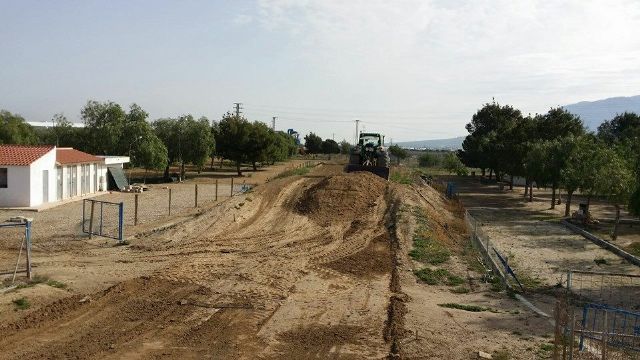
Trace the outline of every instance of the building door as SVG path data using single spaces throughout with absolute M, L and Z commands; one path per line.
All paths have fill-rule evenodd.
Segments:
M 77 170 L 77 165 L 73 165 L 72 167 L 71 165 L 72 184 L 72 189 L 71 196 L 76 196 L 78 192 L 77 191 L 78 184 L 77 181 L 77 174 L 78 168 Z
M 93 191 L 96 192 L 98 192 L 98 164 L 94 164 L 93 166 L 94 172 L 94 187 Z
M 63 168 L 61 167 L 57 167 L 56 172 L 57 170 L 57 199 L 58 201 L 62 200 L 63 196 Z
M 48 170 L 43 170 L 43 197 L 42 202 L 44 203 L 48 203 L 49 199 L 49 174 Z

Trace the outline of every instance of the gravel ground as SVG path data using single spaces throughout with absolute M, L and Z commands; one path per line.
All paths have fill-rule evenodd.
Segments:
M 160 220 L 166 221 L 185 212 L 194 210 L 195 204 L 195 183 L 183 183 L 173 184 L 149 185 L 149 191 L 139 194 L 138 227 L 134 227 L 135 194 L 114 192 L 94 197 L 90 199 L 119 203 L 124 202 L 124 219 L 125 237 L 134 235 L 142 225 L 154 223 Z M 32 240 L 34 246 L 53 240 L 65 240 L 82 238 L 86 236 L 82 231 L 83 201 L 79 200 L 38 212 L 30 211 L 6 210 L 0 210 L 0 220 L 5 220 L 17 216 L 21 216 L 33 218 Z M 103 205 L 103 228 L 108 232 L 116 234 L 118 206 Z M 215 202 L 215 184 L 198 184 L 198 202 L 199 208 Z M 20 229 L 1 229 L 0 246 L 4 248 L 12 248 L 20 245 L 12 245 Z M 218 200 L 221 201 L 230 197 L 230 182 L 226 179 L 220 181 L 218 189 Z M 169 216 L 169 189 L 171 189 L 171 216 Z M 234 192 L 238 193 L 242 189 L 241 185 L 234 185 Z M 91 206 L 87 203 L 85 211 L 89 215 Z M 97 204 L 95 210 L 96 216 L 100 212 L 100 208 Z M 100 226 L 97 219 L 94 228 Z

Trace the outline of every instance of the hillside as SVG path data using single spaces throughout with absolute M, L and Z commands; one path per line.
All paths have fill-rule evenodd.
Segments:
M 640 94 L 639 96 L 625 97 L 616 97 L 594 101 L 584 101 L 573 104 L 565 105 L 564 108 L 574 114 L 579 115 L 584 122 L 586 127 L 591 130 L 597 130 L 597 128 L 603 121 L 612 119 L 617 114 L 622 113 L 626 111 L 640 113 Z

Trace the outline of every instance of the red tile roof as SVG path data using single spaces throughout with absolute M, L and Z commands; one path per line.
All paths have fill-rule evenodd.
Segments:
M 93 163 L 97 162 L 102 163 L 105 161 L 103 159 L 95 156 L 75 149 L 69 148 L 57 148 L 56 155 L 56 163 L 64 165 L 65 164 L 89 163 Z
M 0 145 L 0 165 L 9 166 L 27 166 L 34 162 L 46 154 L 55 147 L 51 145 L 38 146 L 22 145 Z

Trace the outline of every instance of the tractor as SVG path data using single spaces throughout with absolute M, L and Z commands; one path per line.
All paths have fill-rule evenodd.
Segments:
M 387 180 L 389 177 L 389 155 L 384 146 L 384 136 L 377 133 L 360 133 L 358 143 L 351 151 L 348 164 L 346 168 L 346 172 L 365 171 L 371 172 Z

